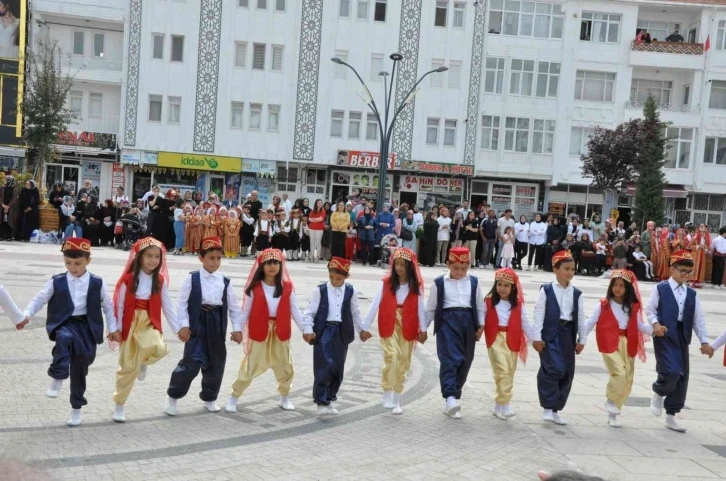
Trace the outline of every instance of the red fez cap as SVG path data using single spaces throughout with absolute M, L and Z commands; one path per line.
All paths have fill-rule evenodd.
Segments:
M 87 239 L 83 238 L 75 237 L 70 237 L 64 241 L 62 248 L 62 252 L 71 251 L 77 251 L 81 252 L 90 253 L 91 251 L 91 241 Z
M 552 259 L 552 265 L 553 267 L 558 263 L 565 260 L 572 260 L 573 258 L 571 252 L 568 250 L 563 250 L 553 254 Z
M 470 253 L 468 249 L 463 247 L 454 247 L 456 248 L 451 248 L 449 252 L 448 261 L 454 263 L 463 263 L 470 264 Z
M 346 273 L 350 272 L 351 263 L 349 260 L 342 258 L 333 256 L 329 262 L 328 267 L 330 269 L 334 269 L 342 271 Z
M 223 249 L 221 239 L 218 237 L 208 237 L 203 239 L 202 238 L 201 246 L 200 250 Z

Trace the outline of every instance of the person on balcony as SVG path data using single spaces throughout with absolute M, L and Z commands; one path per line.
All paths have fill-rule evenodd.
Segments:
M 678 30 L 675 30 L 672 34 L 665 38 L 667 42 L 680 43 L 684 42 L 684 37 L 683 37 L 679 34 Z
M 652 41 L 650 33 L 646 32 L 648 31 L 644 29 L 638 33 L 635 40 L 636 44 L 640 44 L 645 43 L 650 44 Z

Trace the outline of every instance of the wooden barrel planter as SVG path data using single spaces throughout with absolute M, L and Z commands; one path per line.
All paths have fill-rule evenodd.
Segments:
M 57 231 L 59 227 L 59 214 L 57 209 L 52 207 L 39 208 L 40 226 L 40 230 L 45 233 L 50 232 Z

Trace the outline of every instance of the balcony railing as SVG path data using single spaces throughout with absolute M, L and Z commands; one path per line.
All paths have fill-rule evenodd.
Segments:
M 632 50 L 637 51 L 661 53 L 687 55 L 703 55 L 704 51 L 704 47 L 703 44 L 690 43 L 680 43 L 656 41 L 649 43 L 638 43 L 635 41 L 632 42 Z
M 695 111 L 695 109 L 693 106 L 686 104 L 664 103 L 656 103 L 657 109 L 663 112 L 680 112 L 689 113 Z M 625 104 L 625 109 L 638 110 L 642 111 L 645 105 L 645 101 L 627 101 Z
M 119 115 L 107 114 L 94 115 L 88 114 L 79 115 L 79 116 L 68 125 L 68 130 L 101 133 L 117 134 L 119 130 Z
M 69 56 L 66 54 L 61 54 L 59 57 L 60 66 L 77 70 L 83 69 L 96 71 L 101 70 L 116 71 L 120 72 L 122 69 L 122 61 L 112 60 L 108 60 L 103 58 L 93 57 Z

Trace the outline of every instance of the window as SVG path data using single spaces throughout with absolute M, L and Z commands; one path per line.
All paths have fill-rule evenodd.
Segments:
M 355 138 L 356 139 L 360 138 L 360 132 L 362 115 L 361 112 L 349 112 L 349 119 L 348 138 L 351 139 Z
M 100 118 L 102 114 L 103 106 L 103 95 L 100 93 L 91 93 L 89 96 L 89 118 Z
M 593 133 L 593 129 L 578 127 L 572 127 L 571 132 L 569 153 L 572 155 L 588 155 L 588 143 Z
M 268 105 L 268 120 L 267 131 L 279 131 L 280 107 L 279 105 Z
M 241 7 L 245 7 L 245 8 L 249 7 L 249 0 L 238 0 L 238 6 Z
M 252 68 L 258 70 L 264 70 L 265 66 L 265 62 L 266 44 L 253 43 L 253 61 Z
M 334 110 L 332 111 L 331 126 L 331 137 L 342 137 L 343 124 L 345 113 L 344 111 Z
M 726 109 L 726 81 L 714 80 L 711 83 L 711 91 L 709 103 L 709 108 L 716 109 Z
M 298 178 L 298 167 L 292 167 L 286 168 L 285 166 L 281 166 L 277 168 L 277 184 L 278 190 L 282 191 L 295 192 L 297 188 Z
M 281 71 L 283 62 L 284 47 L 279 45 L 272 45 L 272 62 L 271 71 Z
M 497 151 L 498 147 L 500 126 L 500 117 L 490 116 L 486 115 L 482 117 L 482 138 L 481 149 Z
M 73 55 L 84 55 L 84 50 L 85 36 L 83 31 L 73 31 Z
M 454 2 L 453 11 L 453 28 L 464 28 L 465 10 L 466 4 L 463 2 Z
M 619 32 L 621 15 L 608 14 L 588 12 L 583 12 L 582 15 L 580 36 L 580 40 L 601 43 L 617 43 L 619 38 Z
M 367 122 L 366 129 L 366 140 L 377 140 L 378 136 L 378 122 L 374 114 L 368 113 L 366 118 Z
M 348 67 L 344 65 L 338 64 L 336 63 L 334 67 L 334 77 L 340 79 L 344 79 L 347 77 L 347 73 Z M 341 51 L 336 51 L 336 57 L 341 59 L 342 61 L 347 62 L 347 52 Z
M 726 49 L 726 37 L 725 33 L 726 29 L 726 20 L 720 20 L 718 24 L 717 35 L 717 39 L 715 47 L 717 49 L 722 50 Z
M 378 54 L 374 54 L 371 59 L 370 80 L 373 81 L 380 81 L 384 78 L 378 74 L 383 70 L 383 55 Z
M 232 128 L 241 129 L 243 126 L 244 102 L 231 102 L 231 114 L 230 127 Z
M 171 38 L 171 61 L 183 62 L 184 36 L 172 35 Z
M 702 162 L 719 165 L 726 165 L 726 138 L 707 137 L 705 141 L 704 158 Z
M 257 0 L 257 9 L 267 9 L 267 0 Z
M 178 124 L 180 121 L 181 97 L 168 97 L 169 105 L 169 110 L 168 121 L 169 123 Z
M 100 58 L 104 58 L 104 43 L 105 37 L 103 33 L 94 33 L 93 37 L 94 45 L 94 57 Z
M 688 169 L 690 164 L 690 156 L 691 148 L 694 136 L 694 129 L 688 128 L 668 127 L 666 130 L 666 136 L 668 140 L 666 144 L 665 162 L 664 167 L 667 168 Z
M 526 60 L 512 59 L 511 62 L 510 93 L 514 95 L 531 96 L 534 76 L 534 60 Z
M 250 110 L 249 129 L 254 129 L 256 130 L 261 128 L 262 104 L 250 104 Z
M 430 77 L 430 87 L 443 87 L 443 75 L 433 74 Z M 444 60 L 432 60 L 431 70 L 434 70 L 444 65 Z
M 341 17 L 348 18 L 350 15 L 350 4 L 351 0 L 340 0 L 339 7 L 339 16 Z
M 449 62 L 449 69 L 447 73 L 448 75 L 448 88 L 460 88 L 460 80 L 461 62 Z
M 81 115 L 82 111 L 83 96 L 83 92 L 79 91 L 71 91 L 69 95 L 70 95 L 69 108 L 72 112 L 79 116 Z
M 436 118 L 428 118 L 427 122 L 426 141 L 427 144 L 438 144 L 438 133 L 439 129 L 440 119 Z
M 324 195 L 327 184 L 327 174 L 326 170 L 322 169 L 312 169 L 308 168 L 306 171 L 306 185 L 307 183 L 306 192 L 309 194 L 322 194 Z
M 552 62 L 539 62 L 538 69 L 536 93 L 536 97 L 545 98 L 557 98 L 558 90 L 558 84 L 560 72 L 560 64 Z
M 532 153 L 538 153 L 551 154 L 553 151 L 555 124 L 555 120 L 548 120 L 534 119 L 533 126 L 533 138 Z
M 153 34 L 153 42 L 152 59 L 163 59 L 164 46 L 165 34 Z
M 244 42 L 235 42 L 235 58 L 234 63 L 235 67 L 240 67 L 244 68 L 246 65 L 246 52 L 247 44 Z
M 576 74 L 575 96 L 575 100 L 602 101 L 612 102 L 613 97 L 614 84 L 616 76 L 615 73 L 588 71 L 582 71 L 578 70 Z
M 162 97 L 159 95 L 149 95 L 149 108 L 148 121 L 161 122 L 162 106 Z
M 275 7 L 275 11 L 282 12 L 284 12 L 286 9 L 286 0 L 276 0 Z
M 386 16 L 387 0 L 376 0 L 374 8 L 374 21 L 385 22 Z
M 447 23 L 447 17 L 448 1 L 436 1 L 435 14 L 435 18 L 434 25 L 441 27 L 446 27 Z
M 456 120 L 446 119 L 444 122 L 444 146 L 455 146 L 457 121 Z
M 367 20 L 368 18 L 368 12 L 369 4 L 368 0 L 358 0 L 357 5 L 357 19 L 362 20 Z
M 658 39 L 662 41 L 666 39 L 669 35 L 675 31 L 680 31 L 681 27 L 680 23 L 673 23 L 657 21 L 638 20 L 637 24 L 636 31 L 645 30 L 651 35 L 652 39 Z
M 487 31 L 491 34 L 499 34 L 539 38 L 562 38 L 564 19 L 564 15 L 561 5 L 557 4 L 531 2 L 514 0 L 492 0 L 490 4 L 489 25 Z
M 693 223 L 696 225 L 705 224 L 712 233 L 718 232 L 722 224 L 721 217 L 724 210 L 725 200 L 723 195 L 696 194 L 692 196 L 693 202 Z M 685 214 L 691 214 L 687 210 Z M 688 217 L 686 220 L 690 220 Z
M 633 79 L 631 85 L 630 102 L 645 102 L 650 94 L 652 95 L 657 105 L 658 104 L 669 104 L 672 87 L 672 82 L 668 81 L 662 81 L 642 79 Z
M 690 85 L 686 85 L 684 86 L 683 105 L 689 105 L 690 95 Z
M 485 85 L 484 89 L 486 93 L 492 93 L 501 94 L 502 90 L 504 75 L 504 66 L 505 58 L 487 57 L 486 60 Z
M 505 124 L 505 138 L 504 151 L 528 152 L 529 134 L 529 127 L 530 119 L 524 118 L 506 117 Z

